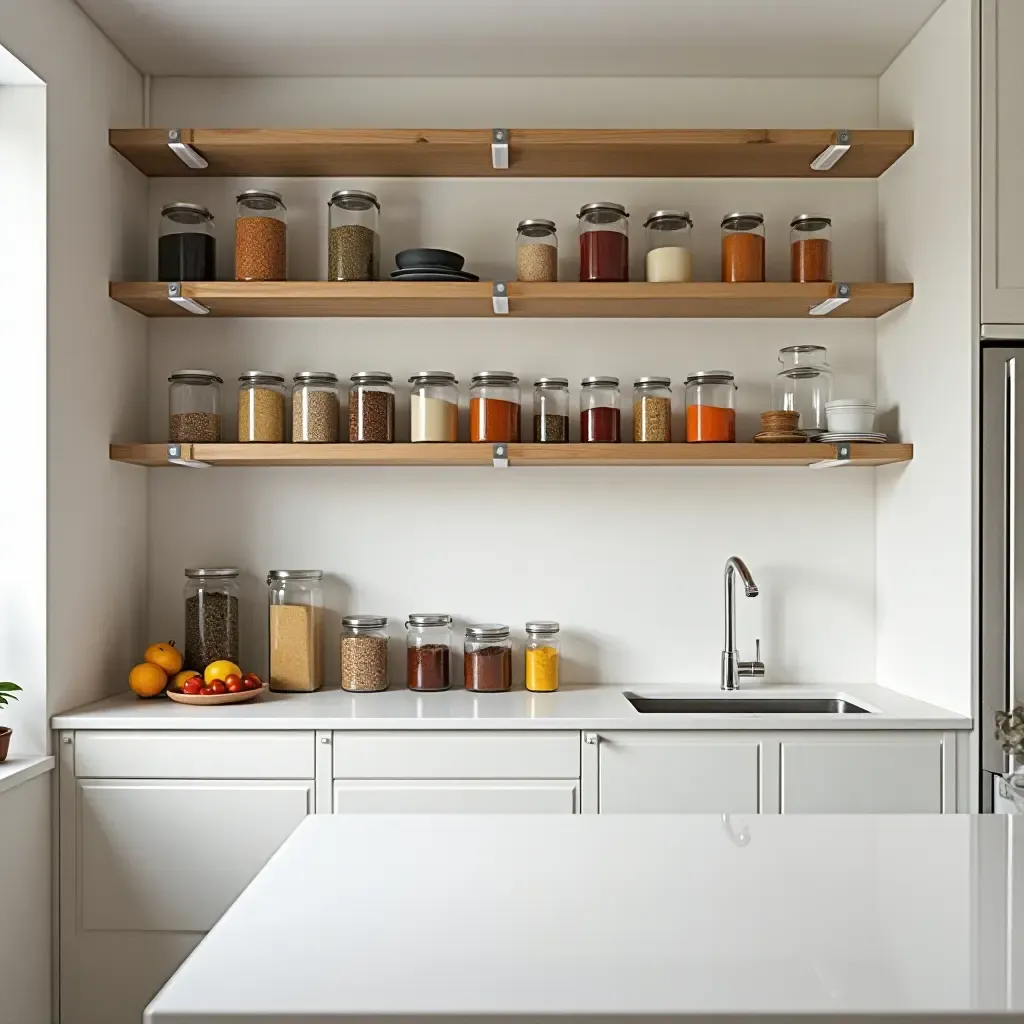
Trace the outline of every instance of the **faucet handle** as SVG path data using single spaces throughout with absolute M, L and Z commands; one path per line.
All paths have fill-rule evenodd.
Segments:
M 738 676 L 748 678 L 763 678 L 765 674 L 765 664 L 761 661 L 760 640 L 758 637 L 755 642 L 755 660 L 750 662 L 740 661 L 737 666 Z
M 761 655 L 760 646 L 761 642 L 759 637 L 755 641 L 755 662 L 761 662 Z

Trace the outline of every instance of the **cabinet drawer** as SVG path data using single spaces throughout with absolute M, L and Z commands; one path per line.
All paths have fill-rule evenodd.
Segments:
M 384 813 L 388 814 L 457 813 L 557 813 L 574 814 L 578 809 L 578 781 L 566 780 L 341 780 L 334 783 L 334 812 L 338 814 Z
M 195 779 L 312 779 L 314 775 L 314 736 L 313 732 L 107 731 L 78 731 L 75 735 L 75 773 L 77 777 L 110 778 Z

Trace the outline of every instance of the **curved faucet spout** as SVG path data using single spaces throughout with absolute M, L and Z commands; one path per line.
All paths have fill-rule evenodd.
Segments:
M 750 597 L 755 597 L 759 595 L 759 590 L 748 568 L 743 560 L 737 556 L 731 556 L 726 560 L 725 573 L 726 586 L 730 586 L 733 569 L 739 574 L 744 586 L 745 596 Z
M 735 576 L 739 575 L 743 583 L 745 595 L 749 597 L 758 597 L 759 590 L 749 570 L 743 560 L 737 556 L 730 556 L 726 561 L 724 575 L 724 595 L 725 627 L 724 647 L 722 653 L 722 664 L 721 685 L 724 690 L 734 690 L 739 688 L 739 680 L 743 677 L 762 677 L 764 673 L 764 666 L 760 659 L 760 641 L 757 642 L 757 654 L 753 662 L 744 662 L 740 660 L 735 638 Z

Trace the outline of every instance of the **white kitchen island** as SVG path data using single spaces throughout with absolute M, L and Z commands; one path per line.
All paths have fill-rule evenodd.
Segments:
M 304 820 L 146 1009 L 149 1024 L 294 1024 L 423 1018 L 546 1020 L 654 1017 L 744 1019 L 768 1014 L 833 1019 L 871 1014 L 969 1019 L 1024 1011 L 1024 827 L 1019 819 L 963 816 L 592 816 L 315 816 Z

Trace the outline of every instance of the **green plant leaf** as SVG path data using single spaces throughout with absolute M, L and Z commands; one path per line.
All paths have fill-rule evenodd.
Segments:
M 9 693 L 17 691 L 18 692 L 23 692 L 22 688 L 12 682 L 0 682 L 0 692 L 4 692 Z

